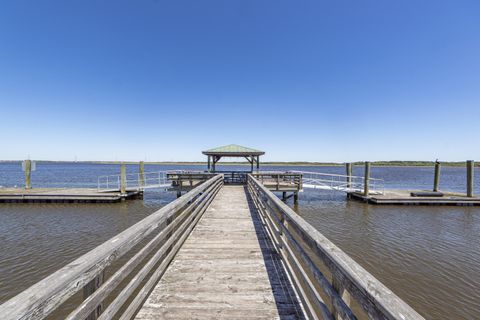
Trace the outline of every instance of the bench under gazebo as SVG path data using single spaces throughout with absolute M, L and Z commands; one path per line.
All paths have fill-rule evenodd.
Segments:
M 265 154 L 265 152 L 258 150 L 254 149 L 233 144 L 229 145 L 223 146 L 203 151 L 201 152 L 208 157 L 208 172 L 216 172 L 215 168 L 216 164 L 221 158 L 228 157 L 236 157 L 245 158 L 251 165 L 251 172 L 253 172 L 255 166 L 258 171 L 260 164 L 260 156 Z

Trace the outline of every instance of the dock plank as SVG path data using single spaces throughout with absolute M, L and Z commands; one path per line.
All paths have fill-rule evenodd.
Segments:
M 299 300 L 295 293 L 283 268 L 279 257 L 265 233 L 259 217 L 249 201 L 244 186 L 223 186 L 216 197 L 182 247 L 162 278 L 153 290 L 135 318 L 146 320 L 155 319 L 300 319 L 304 318 Z

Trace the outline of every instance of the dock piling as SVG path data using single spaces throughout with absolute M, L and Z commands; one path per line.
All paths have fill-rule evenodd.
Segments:
M 473 197 L 474 195 L 474 161 L 472 160 L 467 160 L 466 164 L 467 170 L 467 197 Z
M 346 167 L 347 183 L 347 188 L 351 188 L 352 184 L 352 164 L 350 163 L 346 163 Z
M 125 163 L 122 162 L 121 165 L 120 182 L 120 191 L 122 194 L 126 193 L 126 167 Z
M 434 192 L 438 192 L 439 190 L 440 172 L 440 168 L 441 168 L 440 162 L 436 161 L 435 164 L 434 182 L 433 190 Z
M 24 163 L 25 181 L 25 189 L 31 189 L 31 176 L 32 164 L 31 160 L 25 160 Z
M 140 161 L 139 166 L 139 180 L 138 182 L 140 187 L 144 187 L 145 185 L 145 175 L 144 162 L 142 161 Z
M 370 170 L 370 162 L 366 161 L 365 164 L 364 182 L 364 195 L 367 196 L 369 195 L 369 188 Z

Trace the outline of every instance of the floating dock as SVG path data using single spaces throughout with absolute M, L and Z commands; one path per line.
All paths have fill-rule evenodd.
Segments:
M 117 190 L 105 191 L 100 191 L 95 188 L 41 188 L 29 189 L 7 188 L 2 188 L 0 191 L 0 203 L 107 203 L 120 202 L 129 199 L 143 199 L 143 190 L 128 190 L 123 193 Z
M 415 190 L 416 191 L 408 190 L 385 190 L 383 194 L 370 194 L 367 196 L 360 192 L 349 192 L 346 196 L 350 199 L 377 205 L 437 205 L 460 206 L 480 206 L 480 197 L 475 196 L 473 197 L 469 197 L 463 194 L 448 192 L 443 192 L 443 196 L 434 197 L 430 196 L 412 196 L 412 193 L 421 193 L 427 191 Z

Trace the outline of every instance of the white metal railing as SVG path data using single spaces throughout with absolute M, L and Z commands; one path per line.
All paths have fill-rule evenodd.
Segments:
M 291 172 L 301 174 L 302 176 L 303 187 L 307 188 L 329 190 L 344 192 L 364 192 L 365 178 L 360 176 L 352 176 L 336 174 L 331 174 L 314 172 L 300 171 L 289 171 Z M 369 186 L 369 194 L 384 194 L 384 180 L 376 178 L 368 178 Z
M 167 174 L 172 172 L 168 171 L 159 171 L 157 172 L 146 172 L 142 175 L 141 173 L 133 173 L 125 175 L 125 183 L 126 189 L 131 190 L 138 190 L 147 188 L 151 188 L 168 187 L 171 183 L 167 178 Z M 103 176 L 98 177 L 97 187 L 98 191 L 120 190 L 121 186 L 121 175 L 107 175 Z

